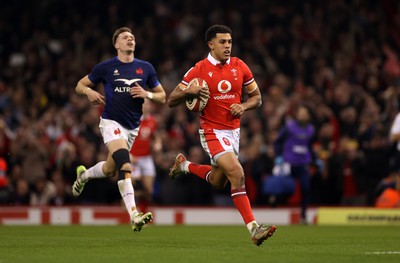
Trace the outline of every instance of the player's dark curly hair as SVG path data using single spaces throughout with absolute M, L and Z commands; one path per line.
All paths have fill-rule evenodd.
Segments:
M 228 33 L 232 35 L 232 30 L 228 27 L 224 25 L 214 25 L 210 27 L 209 27 L 206 32 L 205 35 L 205 39 L 206 43 L 212 39 L 215 38 L 217 33 Z
M 122 27 L 120 28 L 119 28 L 115 31 L 113 35 L 112 40 L 113 45 L 115 45 L 116 41 L 116 40 L 121 33 L 126 32 L 132 33 L 132 30 L 130 28 L 126 27 Z

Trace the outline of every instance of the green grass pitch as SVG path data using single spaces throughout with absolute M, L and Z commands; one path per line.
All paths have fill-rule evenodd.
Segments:
M 277 232 L 260 247 L 255 246 L 250 240 L 250 236 L 244 226 L 161 226 L 151 225 L 146 227 L 139 233 L 134 233 L 128 224 L 124 226 L 0 226 L 0 263 L 33 262 L 61 262 L 72 263 L 83 262 L 87 263 L 98 262 L 130 262 L 134 263 L 147 262 L 177 263 L 182 262 L 221 263 L 292 262 L 400 262 L 400 226 L 381 226 L 377 227 L 367 226 L 360 227 L 352 226 L 278 226 Z

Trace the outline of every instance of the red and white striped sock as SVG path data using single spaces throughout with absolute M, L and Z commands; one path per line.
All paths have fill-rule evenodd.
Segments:
M 255 218 L 252 211 L 249 199 L 248 198 L 245 188 L 243 187 L 244 188 L 231 189 L 231 196 L 233 200 L 235 206 L 241 215 L 247 227 L 252 226 L 255 222 Z

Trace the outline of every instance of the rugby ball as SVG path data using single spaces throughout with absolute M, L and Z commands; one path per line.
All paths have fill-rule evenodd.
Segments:
M 195 112 L 199 112 L 203 110 L 206 106 L 208 101 L 208 98 L 204 97 L 188 97 L 186 100 L 186 106 L 190 111 Z M 188 88 L 192 85 L 195 85 L 205 87 L 208 89 L 208 85 L 206 81 L 204 79 L 200 78 L 193 78 L 189 83 L 186 88 Z

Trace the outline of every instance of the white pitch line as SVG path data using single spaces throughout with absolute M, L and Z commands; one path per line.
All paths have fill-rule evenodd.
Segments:
M 374 252 L 365 252 L 366 255 L 400 255 L 400 251 L 376 251 Z

